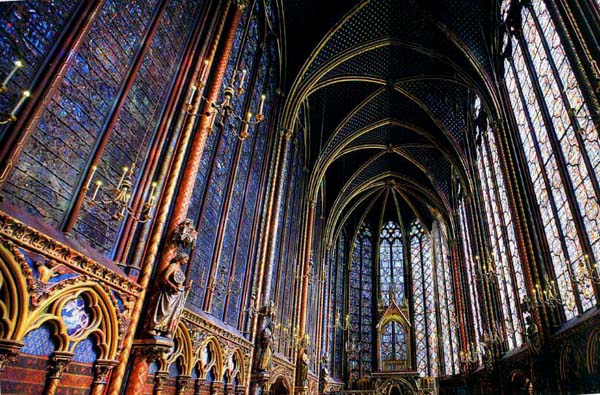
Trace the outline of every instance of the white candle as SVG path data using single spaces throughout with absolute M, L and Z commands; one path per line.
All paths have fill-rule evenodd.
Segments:
M 152 182 L 152 188 L 151 188 L 149 204 L 152 205 L 153 205 L 156 197 L 155 194 L 157 186 L 157 182 Z
M 11 112 L 11 115 L 15 116 L 17 112 L 20 108 L 27 98 L 29 98 L 31 94 L 30 91 L 23 91 L 22 95 L 20 99 L 15 106 Z
M 123 173 L 120 179 L 118 184 L 117 189 L 121 189 L 120 188 L 129 168 L 127 167 L 123 167 Z
M 89 186 L 94 176 L 96 171 L 97 171 L 97 166 L 93 165 L 95 166 L 92 166 L 92 171 L 88 179 L 88 181 L 85 188 L 86 190 L 89 189 Z
M 102 185 L 102 181 L 98 180 L 97 182 L 96 180 L 96 187 L 93 193 L 91 200 L 95 200 L 96 197 Z
M 195 93 L 197 89 L 196 85 L 193 85 L 191 89 L 191 92 L 187 103 L 185 104 L 190 105 L 191 105 L 193 101 L 195 94 Z
M 265 103 L 266 95 L 262 94 L 261 96 L 261 100 L 260 102 L 258 114 L 263 115 L 264 103 Z
M 208 59 L 203 62 L 203 67 L 201 72 L 200 79 L 201 81 L 205 81 L 208 71 L 210 63 Z
M 247 73 L 247 70 L 243 69 L 245 70 L 242 70 L 240 79 L 239 84 L 239 89 L 243 89 L 244 85 L 245 78 Z
M 13 68 L 7 76 L 2 83 L 3 86 L 6 86 L 11 79 L 13 77 L 17 70 L 23 66 L 23 62 L 19 60 L 18 60 L 14 62 L 14 66 Z
M 216 111 L 212 111 L 209 116 L 211 117 L 210 120 L 210 124 L 209 128 L 211 131 L 214 127 L 214 125 L 216 118 Z

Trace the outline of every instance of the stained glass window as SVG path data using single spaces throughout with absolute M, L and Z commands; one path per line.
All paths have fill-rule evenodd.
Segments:
M 597 189 L 600 166 L 600 144 L 596 130 L 562 41 L 544 1 L 536 0 L 521 8 L 521 19 L 507 23 L 521 23 L 511 38 L 512 50 L 505 62 L 505 78 L 528 168 L 535 190 L 557 285 L 554 291 L 558 291 L 564 303 L 564 310 L 567 320 L 596 305 L 596 299 L 590 282 L 585 279 L 600 255 L 600 211 L 598 200 L 600 193 Z M 542 286 L 554 288 L 553 283 L 548 282 Z
M 94 157 L 99 156 L 100 162 L 94 180 L 103 182 L 103 190 L 110 195 L 126 166 L 136 165 L 134 188 L 144 172 L 147 155 L 154 142 L 154 134 L 157 129 L 187 45 L 203 4 L 203 0 L 186 1 L 172 0 L 167 2 L 164 12 L 158 13 L 159 1 L 129 1 L 109 0 L 104 3 L 77 51 L 70 55 L 72 60 L 55 92 L 42 112 L 40 120 L 25 146 L 22 154 L 4 189 L 9 201 L 44 219 L 47 223 L 64 230 L 66 219 L 76 208 L 74 204 L 77 195 L 83 192 L 82 183 L 85 173 Z M 113 216 L 113 207 L 110 212 L 101 205 L 83 204 L 72 234 L 112 258 L 122 221 Z M 49 45 L 54 27 L 47 21 L 39 19 L 36 28 L 27 32 L 40 46 Z M 37 2 L 28 12 L 34 16 L 40 6 L 59 23 L 59 19 L 67 16 L 67 6 L 74 7 L 75 2 L 65 2 L 64 8 L 57 7 L 53 2 Z M 44 29 L 48 30 L 46 39 L 36 35 Z M 155 33 L 150 37 L 150 26 L 157 21 Z M 129 81 L 133 81 L 129 90 L 125 89 Z M 114 106 L 122 99 L 122 106 Z M 145 41 L 149 46 L 142 51 Z
M 101 159 L 95 179 L 101 179 L 107 191 L 115 187 L 125 167 L 134 166 L 136 178 L 133 183 L 138 183 L 144 173 L 147 155 L 152 145 L 156 131 L 188 41 L 191 36 L 194 23 L 202 5 L 202 0 L 187 1 L 181 0 L 171 0 L 167 5 L 156 32 L 142 61 L 134 82 L 126 98 Z M 93 244 L 101 251 L 108 252 L 112 250 L 123 221 L 117 221 L 112 217 L 113 211 L 97 206 L 84 205 L 73 232 Z
M 433 264 L 431 250 L 431 239 L 418 222 L 414 222 L 411 227 L 409 235 L 409 243 L 413 285 L 414 324 L 417 370 L 420 376 L 438 376 L 438 359 L 436 307 Z
M 435 267 L 437 286 L 437 293 L 441 334 L 441 347 L 440 353 L 443 370 L 440 374 L 451 375 L 459 373 L 458 330 L 458 323 L 456 311 L 456 306 L 454 301 L 453 270 L 447 243 L 448 239 L 445 227 L 438 222 L 434 222 L 433 227 L 434 246 L 435 256 Z
M 403 247 L 401 231 L 398 225 L 390 221 L 383 226 L 380 236 L 379 257 L 380 298 L 384 306 L 389 306 L 390 298 L 392 292 L 397 303 L 401 304 L 404 297 L 404 276 Z
M 338 239 L 337 246 L 335 268 L 335 293 L 333 297 L 334 302 L 332 306 L 332 314 L 336 317 L 339 324 L 334 331 L 335 340 L 331 343 L 335 346 L 332 351 L 333 377 L 342 378 L 342 359 L 344 343 L 343 338 L 344 333 L 340 326 L 345 325 L 344 308 L 344 268 L 346 267 L 345 256 L 346 251 L 345 246 L 345 239 L 342 233 Z
M 406 333 L 402 325 L 396 321 L 392 321 L 384 326 L 381 341 L 381 356 L 382 366 L 383 370 L 396 371 L 402 370 L 406 368 L 406 363 L 408 358 L 407 351 Z
M 225 214 L 227 198 L 231 193 L 229 180 L 236 176 L 234 165 L 237 161 L 241 143 L 237 137 L 233 128 L 238 128 L 239 124 L 226 123 L 220 132 L 220 136 L 216 149 L 214 166 L 210 177 L 208 181 L 203 210 L 199 222 L 199 229 L 203 229 L 198 238 L 200 260 L 213 268 L 215 288 L 212 292 L 212 302 L 210 306 L 210 313 L 222 319 L 226 298 L 238 287 L 229 281 L 231 264 L 231 257 L 226 257 L 219 259 L 220 228 L 224 225 L 227 218 Z M 243 48 L 242 63 L 233 70 L 230 77 L 226 75 L 224 84 L 229 84 L 230 79 L 236 75 L 235 70 L 246 70 L 252 75 L 254 65 L 253 61 L 259 38 L 258 31 L 258 23 L 256 17 L 251 17 L 249 21 L 249 27 Z M 237 95 L 234 105 L 234 112 L 243 113 L 249 89 L 242 94 Z M 231 56 L 235 63 L 236 56 Z M 251 69 L 246 69 L 247 65 Z
M 350 301 L 349 305 L 350 327 L 348 350 L 348 365 L 350 373 L 350 381 L 353 382 L 370 373 L 372 369 L 372 314 L 372 267 L 373 263 L 372 236 L 368 227 L 363 225 L 360 229 L 353 243 L 350 273 Z
M 74 58 L 55 94 L 50 100 L 36 128 L 27 142 L 16 166 L 4 187 L 4 193 L 8 201 L 22 207 L 53 226 L 59 227 L 67 213 L 83 173 L 92 154 L 97 140 L 102 134 L 103 127 L 118 96 L 120 87 L 142 43 L 158 2 L 157 0 L 150 1 L 108 0 L 104 5 Z
M 512 217 L 505 188 L 493 130 L 489 126 L 483 131 L 475 130 L 482 133 L 479 137 L 480 143 L 477 154 L 477 166 L 483 198 L 490 237 L 491 256 L 488 262 L 484 262 L 496 271 L 500 299 L 505 330 L 509 349 L 519 346 L 523 341 L 521 333 L 522 323 L 522 317 L 520 311 L 520 304 L 526 296 L 525 288 L 518 284 L 524 284 L 524 280 L 513 225 Z
M 9 112 L 17 102 L 21 91 L 28 90 L 35 90 L 37 81 L 45 65 L 59 45 L 64 34 L 68 29 L 69 23 L 82 1 L 78 0 L 69 0 L 65 1 L 35 1 L 3 2 L 0 6 L 0 78 L 4 79 L 14 68 L 14 62 L 21 61 L 24 65 L 17 70 L 7 85 L 8 92 L 0 96 L 0 111 Z M 0 126 L 0 139 L 2 137 L 7 126 Z
M 462 244 L 468 281 L 468 291 L 470 302 L 470 308 L 473 326 L 475 349 L 478 349 L 483 334 L 482 329 L 482 315 L 480 295 L 475 274 L 476 273 L 474 257 L 476 253 L 473 246 L 468 218 L 466 212 L 466 203 L 461 199 L 459 203 L 459 212 Z M 480 354 L 478 353 L 480 365 L 483 361 Z

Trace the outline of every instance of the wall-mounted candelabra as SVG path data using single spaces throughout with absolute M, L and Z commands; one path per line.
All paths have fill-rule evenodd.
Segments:
M 121 221 L 127 214 L 137 222 L 146 223 L 152 218 L 151 213 L 152 208 L 155 206 L 158 195 L 157 190 L 157 182 L 152 182 L 149 197 L 139 209 L 134 209 L 131 205 L 131 198 L 133 189 L 135 162 L 129 167 L 125 167 L 116 187 L 108 191 L 102 189 L 103 184 L 102 180 L 92 181 L 97 170 L 97 166 L 92 166 L 92 173 L 87 184 L 83 190 L 86 195 L 92 190 L 91 185 L 93 181 L 94 187 L 88 199 L 89 206 L 99 206 L 112 213 L 111 219 L 117 221 Z
M 480 344 L 472 342 L 467 345 L 467 350 L 459 352 L 459 356 L 461 363 L 466 364 L 473 364 L 478 363 L 481 359 L 481 353 Z
M 311 343 L 310 336 L 306 333 L 302 335 L 299 334 L 299 329 L 297 326 L 292 329 L 290 336 L 289 335 L 292 350 L 299 350 L 305 348 L 309 348 Z
M 528 307 L 528 311 L 533 311 L 532 306 L 540 307 L 545 306 L 555 308 L 565 305 L 557 291 L 555 281 L 550 281 L 542 287 L 539 283 L 536 283 L 532 292 L 533 299 L 526 297 L 524 302 Z
M 258 110 L 255 116 L 251 111 L 244 114 L 238 114 L 235 110 L 235 104 L 236 96 L 242 95 L 245 91 L 245 85 L 247 74 L 247 70 L 243 69 L 234 71 L 233 76 L 230 82 L 223 92 L 223 99 L 221 102 L 211 101 L 207 97 L 203 95 L 202 91 L 206 84 L 206 80 L 210 66 L 210 61 L 205 61 L 198 80 L 192 87 L 192 91 L 186 104 L 189 112 L 191 110 L 193 101 L 197 93 L 202 99 L 210 103 L 210 110 L 206 112 L 205 116 L 209 117 L 209 130 L 212 134 L 216 125 L 222 128 L 228 123 L 236 135 L 241 140 L 245 140 L 249 135 L 249 129 L 261 123 L 265 118 L 263 113 L 266 96 L 262 94 Z M 241 125 L 241 129 L 238 134 L 235 120 Z
M 600 277 L 599 273 L 600 267 L 597 262 L 592 262 L 587 254 L 585 254 L 578 264 L 573 265 L 573 268 L 575 280 L 579 285 L 581 285 L 585 293 L 585 289 L 590 289 L 593 295 L 593 291 L 589 285 L 591 284 L 600 285 Z
M 235 280 L 230 282 L 229 280 L 228 271 L 227 267 L 222 266 L 219 270 L 219 277 L 213 283 L 209 285 L 207 280 L 205 282 L 206 267 L 203 267 L 201 274 L 201 283 L 200 288 L 205 290 L 209 290 L 216 293 L 218 295 L 223 295 L 228 296 L 232 294 L 237 294 L 241 292 L 242 285 L 240 281 Z M 256 314 L 256 309 L 251 306 L 251 314 Z
M 487 329 L 484 333 L 482 338 L 483 342 L 492 346 L 496 347 L 502 344 L 504 340 L 503 332 L 502 329 L 497 322 L 494 327 Z
M 297 282 L 300 282 L 305 279 L 308 281 L 308 284 L 314 284 L 318 282 L 322 284 L 325 280 L 325 278 L 317 278 L 316 274 L 314 273 L 313 272 L 313 264 L 312 259 L 309 263 L 308 270 L 306 274 L 302 274 L 299 272 L 294 268 L 293 270 L 293 274 L 296 279 Z
M 22 91 L 19 99 L 13 108 L 10 112 L 0 112 L 0 125 L 4 125 L 17 120 L 16 114 L 27 99 L 31 96 L 31 92 L 27 90 Z M 9 91 L 8 85 L 9 81 L 13 78 L 17 71 L 25 65 L 21 60 L 16 60 L 12 69 L 2 82 L 0 86 L 0 94 L 7 94 Z
M 478 280 L 483 281 L 493 281 L 496 277 L 495 269 L 492 263 L 491 259 L 488 258 L 485 262 L 480 262 L 479 256 L 475 256 L 475 275 Z
M 347 331 L 350 327 L 350 317 L 348 314 L 346 315 L 343 324 L 340 318 L 340 317 L 339 313 L 336 313 L 335 317 L 334 324 L 329 327 L 332 329 L 339 329 L 343 331 Z
M 346 340 L 344 347 L 347 354 L 351 353 L 355 353 L 359 351 L 360 347 L 360 346 L 354 337 L 350 337 L 350 338 Z

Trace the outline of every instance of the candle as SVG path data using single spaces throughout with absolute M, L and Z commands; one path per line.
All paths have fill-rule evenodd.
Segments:
M 264 104 L 265 102 L 266 95 L 264 94 L 261 95 L 261 100 L 260 102 L 258 114 L 263 115 Z
M 29 98 L 31 94 L 30 91 L 23 91 L 22 95 L 20 99 L 15 106 L 11 112 L 11 115 L 15 116 L 17 112 L 20 108 L 27 98 Z
M 4 85 L 5 87 L 12 78 L 18 69 L 22 67 L 23 66 L 23 62 L 19 60 L 16 60 L 14 63 L 14 67 L 6 77 L 2 83 L 3 87 Z
M 210 62 L 209 61 L 208 59 L 203 62 L 202 72 L 201 70 L 200 80 L 202 81 L 205 81 L 209 67 Z
M 243 69 L 245 70 L 242 70 L 240 79 L 239 84 L 239 89 L 243 89 L 244 85 L 245 78 L 247 73 L 247 70 Z
M 118 183 L 117 189 L 121 189 L 120 188 L 129 168 L 127 167 L 123 167 L 123 173 Z
M 195 95 L 195 93 L 197 89 L 196 85 L 192 85 L 191 90 L 191 92 L 187 103 L 185 104 L 190 105 L 191 105 Z
M 152 206 L 154 203 L 156 198 L 155 193 L 157 186 L 157 182 L 152 182 L 152 188 L 151 188 L 149 204 Z
M 102 181 L 98 180 L 97 182 L 96 180 L 96 186 L 92 196 L 91 200 L 95 200 L 96 197 L 102 185 Z
M 97 166 L 95 165 L 93 166 L 92 167 L 92 171 L 88 179 L 88 181 L 85 188 L 86 190 L 89 189 L 89 186 L 94 176 L 96 171 L 97 171 Z
M 210 119 L 209 130 L 212 131 L 214 127 L 214 125 L 216 118 L 216 111 L 213 111 L 209 113 Z

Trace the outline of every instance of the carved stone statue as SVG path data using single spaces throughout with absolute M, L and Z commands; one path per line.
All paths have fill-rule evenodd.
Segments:
M 329 375 L 329 361 L 327 355 L 323 355 L 321 359 L 321 365 L 319 379 L 319 394 L 322 394 L 326 392 Z
M 266 372 L 270 370 L 273 351 L 272 350 L 272 342 L 274 313 L 272 310 L 272 305 L 269 305 L 262 308 L 260 314 L 263 318 L 264 321 L 263 328 L 260 335 L 258 347 L 258 355 L 256 368 L 258 372 Z
M 145 327 L 147 333 L 153 336 L 158 336 L 171 337 L 184 307 L 186 295 L 186 290 L 184 286 L 185 279 L 185 275 L 181 267 L 186 264 L 189 258 L 187 254 L 181 253 L 172 259 L 168 266 L 157 276 L 158 290 L 151 300 L 149 315 Z
M 302 350 L 298 358 L 298 387 L 307 387 L 308 385 L 309 358 L 306 347 L 302 349 Z

